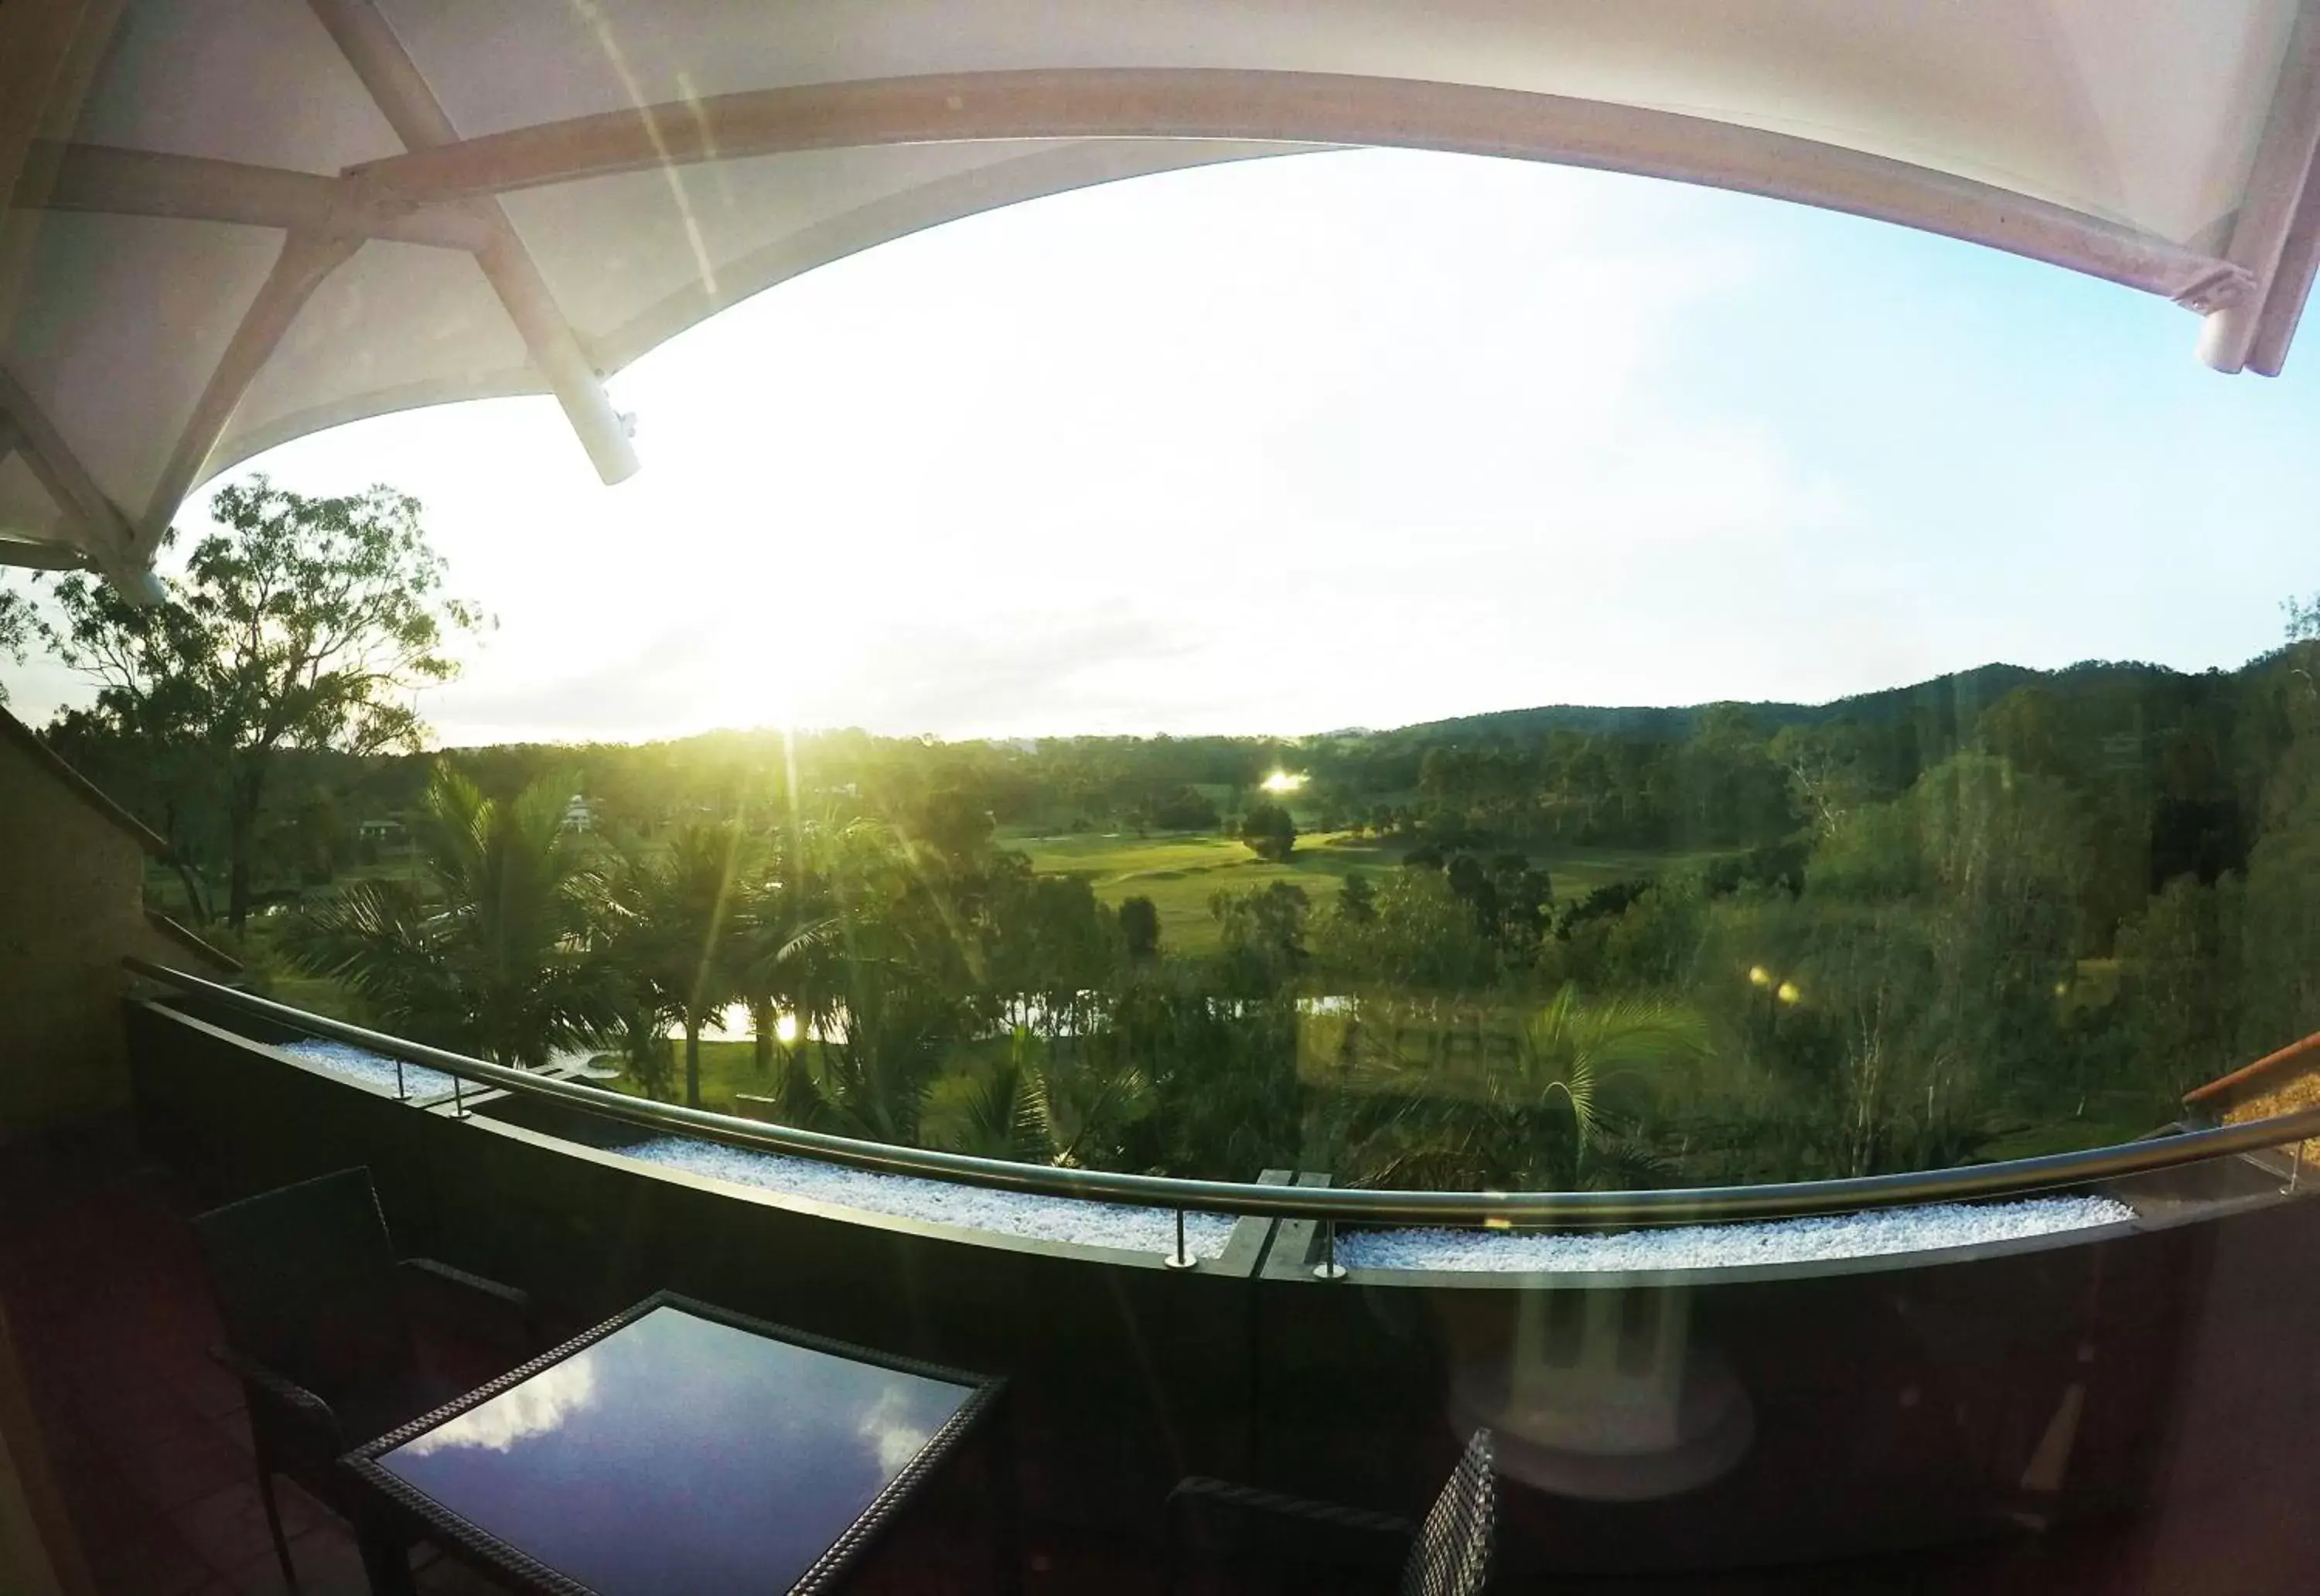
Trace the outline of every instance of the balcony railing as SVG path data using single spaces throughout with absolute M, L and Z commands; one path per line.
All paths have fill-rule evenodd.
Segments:
M 1543 1229 L 1639 1227 L 1828 1215 L 1913 1203 L 2012 1198 L 2162 1171 L 2297 1143 L 2320 1136 L 2320 1106 L 2222 1128 L 2183 1131 L 2108 1147 L 1953 1168 L 1808 1182 L 1620 1192 L 1473 1192 L 1291 1186 L 1193 1179 L 1038 1165 L 847 1138 L 639 1098 L 584 1084 L 496 1065 L 298 1009 L 133 957 L 124 961 L 132 973 L 237 1011 L 337 1040 L 506 1093 L 559 1102 L 604 1118 L 740 1147 L 877 1171 L 1063 1198 L 1231 1215 L 1313 1220 L 1337 1225 L 1409 1225 Z

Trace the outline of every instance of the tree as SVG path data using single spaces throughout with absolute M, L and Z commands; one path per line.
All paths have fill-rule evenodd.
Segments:
M 588 848 L 561 827 L 565 786 L 538 782 L 512 802 L 494 802 L 461 776 L 438 767 L 415 830 L 425 883 L 370 878 L 287 924 L 285 952 L 298 968 L 343 982 L 357 993 L 376 1022 L 398 1034 L 514 1066 L 537 1066 L 561 1049 L 594 1045 L 614 1034 L 628 1015 L 623 983 L 602 954 L 599 929 L 605 882 Z
M 946 1141 L 950 1150 L 978 1156 L 1029 1163 L 1046 1163 L 1055 1156 L 1036 1085 L 1038 1042 L 1027 1028 L 1013 1029 L 1009 1056 L 992 1065 L 988 1073 L 973 1081 L 959 1103 L 956 1120 Z
M 751 1012 L 755 1062 L 761 1071 L 771 1066 L 780 1015 L 791 1016 L 802 1043 L 815 1020 L 824 1017 L 829 983 L 822 956 L 835 929 L 810 858 L 818 836 L 802 825 L 775 835 L 763 845 L 737 930 L 736 984 Z
M 1407 987 L 1436 992 L 1470 991 L 1490 985 L 1496 972 L 1493 948 L 1477 926 L 1472 907 L 1456 893 L 1445 872 L 1421 869 L 1396 871 L 1382 888 L 1355 897 L 1350 904 L 1343 894 L 1331 912 L 1321 919 L 1318 951 L 1333 975 L 1359 988 Z
M 745 984 L 740 936 L 749 841 L 732 822 L 695 822 L 677 830 L 659 854 L 633 853 L 624 861 L 615 897 L 621 921 L 612 948 L 617 963 L 636 981 L 642 1006 L 675 1022 L 683 1030 L 685 1103 L 700 1108 L 700 1038 L 702 1029 L 718 1024 L 725 1006 Z
M 1292 818 L 1284 807 L 1269 802 L 1261 801 L 1250 806 L 1242 818 L 1239 829 L 1239 839 L 1262 857 L 1273 861 L 1285 860 L 1293 850 L 1297 831 Z
M 21 664 L 24 658 L 26 644 L 33 631 L 30 607 L 23 594 L 11 591 L 0 591 L 0 656 Z M 5 682 L 0 682 L 0 706 L 9 702 Z
M 1662 1174 L 1661 1165 L 1633 1133 L 1631 1122 L 1641 1119 L 1672 1070 L 1703 1056 L 1708 1047 L 1705 1026 L 1690 1008 L 1646 997 L 1589 1003 L 1568 984 L 1525 1020 L 1511 1065 L 1492 1071 L 1477 1096 L 1429 1093 L 1427 1065 L 1397 1059 L 1394 1068 L 1408 1080 L 1408 1091 L 1364 1093 L 1365 1103 L 1328 1127 L 1338 1173 L 1352 1184 L 1458 1188 L 1480 1183 L 1509 1190 L 1559 1190 L 1612 1183 L 1627 1184 Z
M 354 495 L 313 498 L 275 487 L 262 476 L 218 492 L 211 513 L 224 528 L 195 544 L 182 576 L 164 578 L 165 603 L 140 608 L 112 586 L 83 575 L 68 576 L 55 587 L 59 621 L 39 628 L 59 657 L 98 685 L 97 712 L 151 746 L 193 748 L 224 789 L 229 920 L 238 929 L 248 919 L 258 820 L 276 755 L 288 748 L 364 753 L 421 747 L 426 728 L 408 699 L 413 689 L 457 676 L 447 637 L 481 625 L 475 608 L 442 594 L 445 564 L 427 542 L 419 501 L 380 485 Z
M 1122 900 L 1118 911 L 1118 921 L 1128 957 L 1131 963 L 1146 963 L 1159 958 L 1162 943 L 1162 930 L 1155 903 L 1149 896 L 1136 894 Z
M 1142 810 L 1152 829 L 1177 831 L 1213 831 L 1220 821 L 1216 804 L 1192 786 L 1185 785 L 1155 796 Z
M 815 963 L 827 972 L 824 1020 L 829 1029 L 817 1050 L 818 1069 L 811 1075 L 793 1067 L 784 1076 L 781 1113 L 785 1122 L 902 1145 L 915 1144 L 929 1089 L 956 1047 L 992 1018 L 987 996 L 974 977 L 981 926 L 966 903 L 975 887 L 972 869 L 945 877 L 941 862 L 877 821 L 856 821 L 828 836 L 821 866 L 833 920 L 825 957 Z
M 1271 996 L 1296 979 L 1310 958 L 1305 935 L 1310 900 L 1301 887 L 1278 881 L 1239 894 L 1221 892 L 1210 895 L 1210 911 L 1219 925 L 1223 951 L 1220 966 L 1225 988 L 1235 996 L 1252 998 Z

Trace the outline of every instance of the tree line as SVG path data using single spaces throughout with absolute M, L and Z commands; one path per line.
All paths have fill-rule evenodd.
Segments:
M 1684 711 L 1541 710 L 1305 739 L 1071 738 L 1006 742 L 733 731 L 664 744 L 424 751 L 410 692 L 453 674 L 458 637 L 485 621 L 448 593 L 415 503 L 389 490 L 312 500 L 257 479 L 218 495 L 222 529 L 191 549 L 167 605 L 139 611 L 80 576 L 0 613 L 0 644 L 49 648 L 97 682 L 96 703 L 50 725 L 48 737 L 171 839 L 179 904 L 267 966 L 332 983 L 387 1029 L 521 1066 L 575 1051 L 617 1058 L 633 1089 L 702 1101 L 703 1035 L 734 1002 L 750 1012 L 753 1111 L 799 1124 L 1016 1157 L 1246 1178 L 1274 1163 L 1374 1183 L 1585 1184 L 1799 1178 L 1943 1165 L 2143 1132 L 2169 1119 L 2183 1089 L 2320 1027 L 2320 608 L 2291 605 L 2284 645 L 2231 673 L 2093 663 L 2051 674 L 1994 667 L 1826 706 L 1721 704 Z M 1220 833 L 1290 875 L 1212 901 L 1215 952 L 1167 948 L 1149 899 L 1102 903 L 1083 876 L 1035 871 L 1010 835 L 1095 830 Z M 1376 862 L 1328 892 L 1292 867 L 1350 837 Z M 1633 868 L 1582 892 L 1558 892 L 1559 860 L 1618 857 Z M 1267 788 L 1280 769 L 1304 778 L 1293 797 Z

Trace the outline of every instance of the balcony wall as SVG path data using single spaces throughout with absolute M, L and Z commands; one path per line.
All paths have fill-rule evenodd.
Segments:
M 2239 1526 L 2272 1540 L 2312 1533 L 2262 1506 L 2283 1449 L 2300 1447 L 2320 1417 L 2318 1210 L 2259 1161 L 2234 1160 L 2116 1191 L 2142 1215 L 2134 1224 L 2062 1238 L 1846 1263 L 1629 1275 L 1511 1275 L 1360 1270 L 1341 1284 L 1316 1280 L 1311 1226 L 1245 1220 L 1226 1258 L 1179 1274 L 1147 1255 L 1016 1238 L 856 1212 L 684 1174 L 621 1156 L 631 1128 L 536 1100 L 482 1097 L 470 1118 L 404 1105 L 304 1066 L 214 1020 L 141 1002 L 129 1009 L 137 1110 L 147 1148 L 226 1197 L 352 1164 L 368 1164 L 404 1244 L 527 1284 L 581 1324 L 666 1286 L 822 1332 L 1013 1378 L 1029 1510 L 1041 1518 L 1151 1534 L 1167 1483 L 1183 1472 L 1219 1473 L 1406 1512 L 1420 1509 L 1445 1474 L 1473 1406 L 1522 1396 L 1561 1448 L 1535 1444 L 1507 1496 L 1509 1561 L 1567 1572 L 1722 1568 L 2095 1531 L 2164 1553 Z M 1742 1430 L 1702 1425 L 1701 1413 L 1738 1393 Z
M 177 962 L 202 972 L 231 969 L 231 962 L 147 916 L 141 901 L 145 860 L 168 846 L 92 787 L 19 722 L 0 708 L 0 1138 L 43 1125 L 127 1108 L 129 1090 L 120 1002 L 128 986 L 120 961 L 131 955 Z

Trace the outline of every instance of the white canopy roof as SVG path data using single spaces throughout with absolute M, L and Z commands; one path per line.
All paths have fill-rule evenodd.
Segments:
M 267 447 L 347 420 L 456 398 L 550 392 L 608 483 L 639 465 L 601 379 L 693 322 L 787 277 L 942 220 L 1122 176 L 1333 145 L 1412 146 L 1630 170 L 1814 204 L 1974 240 L 2174 299 L 2206 318 L 2200 354 L 2219 370 L 2279 371 L 2320 252 L 2320 0 L 10 0 L 0 11 L 0 564 L 95 567 L 139 585 L 170 517 L 199 482 Z

